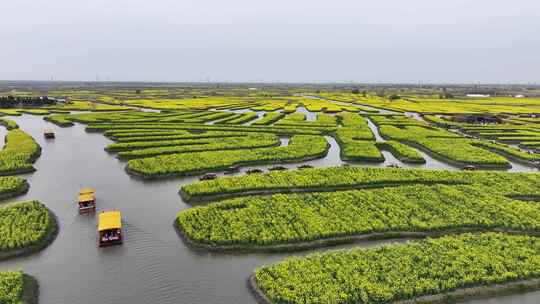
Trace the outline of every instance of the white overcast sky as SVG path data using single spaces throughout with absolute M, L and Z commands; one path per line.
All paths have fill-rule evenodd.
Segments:
M 144 81 L 231 81 L 334 82 L 491 82 L 496 83 L 519 82 L 540 82 L 540 0 L 407 0 L 383 0 L 371 1 L 349 0 L 275 0 L 269 1 L 235 0 L 0 0 L 0 80 L 47 80 L 53 76 L 55 80 L 95 80 L 97 74 L 101 80 Z

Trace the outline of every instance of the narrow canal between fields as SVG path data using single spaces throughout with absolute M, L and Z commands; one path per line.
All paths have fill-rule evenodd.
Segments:
M 124 171 L 124 164 L 102 149 L 111 141 L 100 134 L 86 133 L 82 124 L 67 128 L 59 128 L 42 120 L 39 116 L 25 115 L 13 118 L 23 130 L 31 134 L 43 148 L 41 156 L 35 165 L 37 172 L 25 175 L 31 186 L 29 194 L 2 202 L 37 199 L 43 202 L 58 216 L 60 232 L 56 240 L 42 252 L 28 256 L 0 262 L 0 270 L 22 270 L 38 278 L 40 285 L 40 304 L 67 303 L 71 304 L 104 303 L 126 304 L 141 303 L 192 303 L 196 304 L 229 303 L 256 303 L 246 286 L 246 278 L 257 267 L 278 261 L 292 254 L 222 254 L 195 251 L 185 246 L 171 226 L 178 210 L 191 207 L 182 201 L 177 193 L 179 185 L 194 182 L 197 178 L 187 178 L 144 182 L 130 177 Z M 98 210 L 117 209 L 123 213 L 126 238 L 124 245 L 99 249 L 96 245 L 96 216 L 79 215 L 74 202 L 77 191 L 84 186 L 96 188 Z M 539 302 L 540 292 L 473 302 L 469 303 L 511 304 L 523 303 L 530 304 Z M 343 163 L 339 158 L 339 148 L 332 136 L 327 138 L 331 146 L 328 157 L 307 162 L 315 166 L 335 166 Z M 55 127 L 57 138 L 46 142 L 42 137 L 42 131 L 47 127 Z M 378 245 L 385 242 L 363 242 L 339 247 L 366 247 Z M 288 140 L 282 139 L 282 145 L 288 144 Z M 313 251 L 294 253 L 302 255 Z

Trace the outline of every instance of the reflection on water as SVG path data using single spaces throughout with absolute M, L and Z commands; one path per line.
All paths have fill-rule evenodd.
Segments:
M 129 177 L 123 170 L 124 164 L 102 149 L 111 141 L 100 134 L 86 133 L 81 125 L 68 128 L 59 128 L 44 121 L 38 116 L 25 115 L 13 119 L 36 139 L 43 148 L 42 155 L 36 163 L 37 172 L 25 175 L 31 186 L 28 194 L 8 201 L 38 199 L 47 205 L 58 217 L 61 231 L 54 243 L 42 252 L 25 257 L 0 262 L 0 270 L 22 270 L 37 277 L 40 282 L 40 304 L 68 303 L 73 304 L 102 303 L 128 304 L 139 303 L 198 303 L 202 304 L 233 303 L 256 303 L 246 286 L 245 279 L 255 268 L 278 261 L 293 254 L 224 254 L 195 251 L 187 247 L 178 237 L 171 225 L 178 211 L 188 207 L 177 194 L 179 185 L 193 182 L 196 177 L 145 182 Z M 96 188 L 98 210 L 117 209 L 122 211 L 125 229 L 125 243 L 121 246 L 102 248 L 96 247 L 96 215 L 79 215 L 75 203 L 76 194 L 83 185 Z M 331 146 L 328 156 L 322 159 L 305 162 L 317 166 L 335 166 L 343 163 L 339 158 L 339 148 L 333 137 L 326 137 Z M 513 303 L 538 303 L 539 293 L 528 294 L 470 303 L 508 304 Z M 54 127 L 57 136 L 55 140 L 45 141 L 41 131 L 46 127 Z M 382 242 L 364 242 L 356 245 L 346 245 L 340 247 L 374 246 Z M 303 255 L 314 251 L 304 251 L 293 255 Z

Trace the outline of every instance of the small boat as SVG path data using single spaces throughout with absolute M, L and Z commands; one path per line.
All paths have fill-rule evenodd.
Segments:
M 217 178 L 217 174 L 213 173 L 207 173 L 200 177 L 199 178 L 200 181 L 211 180 L 213 180 Z
M 118 211 L 104 211 L 99 214 L 98 231 L 98 243 L 99 247 L 120 244 L 123 242 L 122 237 L 122 232 L 121 213 Z
M 299 166 L 296 168 L 301 169 L 306 169 L 315 168 L 311 165 L 306 164 L 304 165 Z
M 283 166 L 275 166 L 271 167 L 267 170 L 272 171 L 281 171 L 288 170 L 288 168 Z
M 84 188 L 79 191 L 78 198 L 78 203 L 79 213 L 94 212 L 95 212 L 96 207 L 95 198 L 95 190 L 91 188 Z
M 240 171 L 240 167 L 238 166 L 233 166 L 226 168 L 224 174 L 231 174 L 236 173 Z
M 250 169 L 245 172 L 248 174 L 254 174 L 263 173 L 263 170 L 259 169 Z
M 401 168 L 399 165 L 395 164 L 391 164 L 386 167 L 388 168 Z
M 47 139 L 54 139 L 55 137 L 55 132 L 51 129 L 48 129 L 44 130 L 44 138 Z
M 468 165 L 464 167 L 463 170 L 466 171 L 476 171 L 480 169 L 476 166 L 470 165 Z

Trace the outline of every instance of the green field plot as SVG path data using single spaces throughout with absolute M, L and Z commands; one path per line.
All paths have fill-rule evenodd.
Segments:
M 253 196 L 234 199 L 201 207 L 191 208 L 180 212 L 178 216 L 178 225 L 189 240 L 195 243 L 234 249 L 256 250 L 268 248 L 287 248 L 281 245 L 291 244 L 290 248 L 301 248 L 308 245 L 323 246 L 325 241 L 332 242 L 352 242 L 354 236 L 375 237 L 383 237 L 412 232 L 430 234 L 449 233 L 453 231 L 463 231 L 502 230 L 538 233 L 540 226 L 540 207 L 537 202 L 525 202 L 489 192 L 489 188 L 479 185 L 439 185 L 417 185 L 333 192 L 290 194 L 277 194 L 266 196 Z
M 260 125 L 256 126 L 218 125 L 191 124 L 173 123 L 168 124 L 164 123 L 159 124 L 153 123 L 143 124 L 117 123 L 113 124 L 109 123 L 99 123 L 95 124 L 91 124 L 86 127 L 86 130 L 90 132 L 103 132 L 111 130 L 127 130 L 131 129 L 155 131 L 160 130 L 164 131 L 183 130 L 221 131 L 246 132 L 264 132 L 288 135 L 293 134 L 320 134 L 324 132 L 330 133 L 337 129 L 334 127 L 298 127 L 293 128 L 286 126 L 264 126 Z
M 333 127 L 337 125 L 337 120 L 335 116 L 321 113 L 317 114 L 317 119 L 314 121 L 306 121 L 306 115 L 303 113 L 292 113 L 294 114 L 289 114 L 282 119 L 278 120 L 274 125 L 285 126 L 299 126 L 308 127 L 312 126 L 319 127 L 317 126 L 328 127 Z
M 172 131 L 157 131 L 135 130 L 128 130 L 124 131 L 112 131 L 105 132 L 105 135 L 120 143 L 139 142 L 162 141 L 170 140 L 193 139 L 200 139 L 221 138 L 232 137 L 247 136 L 255 133 L 249 132 L 231 132 L 213 131 L 209 131 L 198 133 L 192 133 L 186 130 Z
M 379 108 L 401 112 L 415 112 L 429 114 L 449 114 L 472 113 L 510 113 L 514 114 L 529 113 L 540 113 L 540 98 L 523 98 L 501 97 L 473 98 L 468 97 L 445 99 L 440 99 L 420 97 L 405 97 L 394 100 L 390 100 L 387 95 L 382 97 L 371 94 L 364 96 L 358 94 L 342 93 L 327 93 L 319 95 L 325 98 L 345 101 L 357 104 L 373 106 Z
M 247 112 L 249 113 L 238 114 L 232 118 L 223 120 L 216 123 L 233 124 L 243 124 L 258 118 L 258 116 L 256 112 Z
M 337 129 L 335 137 L 341 148 L 341 158 L 345 160 L 363 161 L 372 162 L 384 162 L 384 157 L 376 146 L 373 133 L 368 126 L 367 121 L 362 117 L 356 114 L 348 113 L 344 113 L 336 115 L 342 126 L 343 127 Z
M 18 124 L 14 121 L 9 119 L 4 118 L 0 118 L 0 125 L 3 125 L 7 130 L 11 130 L 19 128 Z
M 376 143 L 376 147 L 390 151 L 396 158 L 405 163 L 414 163 L 421 164 L 426 163 L 426 160 L 422 157 L 420 153 L 414 149 L 402 143 L 395 141 L 388 141 L 384 142 L 380 142 Z
M 43 205 L 36 201 L 26 201 L 28 202 L 12 203 L 0 208 L 0 230 L 2 234 L 0 241 L 0 259 L 3 259 L 18 255 L 21 255 L 37 251 L 42 249 L 52 242 L 57 232 L 57 224 L 54 215 Z
M 307 192 L 342 190 L 416 184 L 462 184 L 469 185 L 478 184 L 489 188 L 490 193 L 496 192 L 514 197 L 522 196 L 527 197 L 539 197 L 540 191 L 537 186 L 540 181 L 540 174 L 514 173 L 487 171 L 481 171 L 473 172 L 411 169 L 344 167 L 332 167 L 328 168 L 318 168 L 280 172 L 273 172 L 265 174 L 225 178 L 181 186 L 181 192 L 188 202 L 209 199 L 216 197 L 231 197 L 256 194 L 285 193 L 298 191 Z
M 469 296 L 487 296 L 538 288 L 538 281 L 526 281 L 540 277 L 540 239 L 532 236 L 516 236 L 494 233 L 478 234 L 470 234 L 411 242 L 401 245 L 393 245 L 370 249 L 354 249 L 312 254 L 305 257 L 292 257 L 273 265 L 262 267 L 256 270 L 252 283 L 255 288 L 266 296 L 271 303 L 344 303 L 394 303 L 407 300 L 419 300 L 414 303 L 451 302 L 462 300 Z M 469 292 L 461 295 L 454 291 L 470 287 Z M 487 288 L 493 284 L 503 284 L 495 288 Z M 504 286 L 518 281 L 523 283 Z
M 23 179 L 17 177 L 9 176 L 2 176 L 0 179 L 0 199 L 14 196 L 25 193 L 28 189 L 28 183 Z
M 128 172 L 148 178 L 159 177 L 188 175 L 222 169 L 235 165 L 276 163 L 298 161 L 322 157 L 327 153 L 329 146 L 325 138 L 321 136 L 296 135 L 291 138 L 289 145 L 284 147 L 262 148 L 243 150 L 232 150 L 225 153 L 217 151 L 213 152 L 185 153 L 159 156 L 140 159 L 130 160 L 127 165 Z
M 194 152 L 213 151 L 247 149 L 262 148 L 266 147 L 279 146 L 280 142 L 279 138 L 273 134 L 253 133 L 249 135 L 240 137 L 228 137 L 209 139 L 175 140 L 163 141 L 135 142 L 124 144 L 116 144 L 115 151 L 118 151 L 121 145 L 123 152 L 117 153 L 120 158 L 141 158 L 169 154 L 173 154 Z
M 281 119 L 286 116 L 284 115 L 286 114 L 279 112 L 267 112 L 269 113 L 265 113 L 263 117 L 253 122 L 252 125 L 268 125 L 272 124 Z
M 38 292 L 38 284 L 35 278 L 21 272 L 0 272 L 0 303 L 5 304 L 37 304 Z
M 39 156 L 41 151 L 40 147 L 32 137 L 23 131 L 18 129 L 10 130 L 6 136 L 6 143 L 3 150 L 0 151 L 0 175 L 9 175 L 21 173 L 31 172 L 35 170 L 32 164 Z
M 466 138 L 458 134 L 440 129 L 434 128 L 427 125 L 408 125 L 406 120 L 411 120 L 413 124 L 417 124 L 413 119 L 405 118 L 399 118 L 397 123 L 392 123 L 396 118 L 380 116 L 372 116 L 371 119 L 380 127 L 379 130 L 382 136 L 386 138 L 411 145 L 443 158 L 448 161 L 460 164 L 468 164 L 489 167 L 509 167 L 510 165 L 507 159 L 502 156 L 487 149 L 481 148 L 475 144 L 481 143 L 481 141 Z

